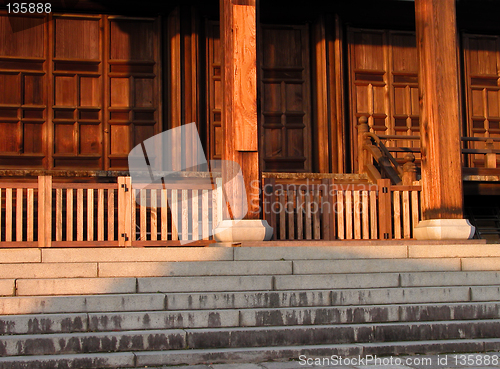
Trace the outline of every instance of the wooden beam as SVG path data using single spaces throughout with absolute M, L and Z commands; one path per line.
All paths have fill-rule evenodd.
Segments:
M 241 166 L 247 197 L 242 196 L 242 188 L 238 188 L 236 184 L 230 184 L 230 180 L 237 174 L 230 166 L 223 165 L 223 178 L 226 185 L 226 199 L 231 200 L 233 207 L 224 215 L 225 219 L 243 217 L 250 219 L 260 218 L 259 200 L 260 185 L 259 174 L 257 124 L 256 58 L 256 13 L 254 0 L 220 0 L 220 20 L 221 44 L 223 52 L 223 63 L 222 74 L 223 96 L 222 122 L 223 136 L 223 160 L 235 162 Z M 248 213 L 244 214 L 245 202 L 248 207 Z
M 455 0 L 415 0 L 416 18 L 417 46 L 419 54 L 419 82 L 421 110 L 420 119 L 422 158 L 423 198 L 422 208 L 424 220 L 433 219 L 459 219 L 463 217 L 463 195 L 461 169 L 460 138 L 461 117 L 459 102 L 459 66 L 457 48 L 457 30 Z

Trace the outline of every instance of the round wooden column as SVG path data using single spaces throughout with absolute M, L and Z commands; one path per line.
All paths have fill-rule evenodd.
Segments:
M 467 226 L 463 218 L 463 192 L 461 150 L 461 118 L 459 85 L 458 34 L 457 29 L 455 0 L 415 0 L 417 45 L 419 60 L 420 122 L 422 161 L 422 176 L 423 196 L 422 207 L 424 220 L 418 227 L 422 228 L 426 226 L 441 227 L 446 225 Z M 446 220 L 437 222 L 425 222 L 431 220 Z

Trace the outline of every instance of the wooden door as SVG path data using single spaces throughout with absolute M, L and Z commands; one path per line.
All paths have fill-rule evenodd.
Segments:
M 262 25 L 261 31 L 260 76 L 260 144 L 261 165 L 262 171 L 306 172 L 311 171 L 311 144 L 314 140 L 311 136 L 311 118 L 308 27 L 304 26 L 280 26 Z
M 142 141 L 160 132 L 160 84 L 158 18 L 136 18 L 101 15 L 55 15 L 27 17 L 8 16 L 0 13 L 0 130 L 6 133 L 0 136 L 0 166 L 4 168 L 21 169 L 88 170 L 128 170 L 127 155 L 131 149 Z
M 500 137 L 500 36 L 463 34 L 465 87 L 467 99 L 467 117 L 465 135 L 472 137 Z M 475 167 L 484 167 L 484 155 L 470 155 L 469 165 Z M 469 148 L 485 149 L 486 142 L 469 142 Z M 500 142 L 496 142 L 492 144 L 496 150 L 500 149 Z
M 364 116 L 368 117 L 368 123 L 372 132 L 381 135 L 419 135 L 418 58 L 417 54 L 415 33 L 411 32 L 380 30 L 371 30 L 350 28 L 348 31 L 351 122 L 351 141 L 353 146 L 352 155 L 354 160 L 357 156 L 357 132 L 356 127 L 359 117 Z M 419 141 L 403 140 L 398 140 L 394 142 L 389 142 L 388 146 L 410 147 L 419 145 Z M 396 158 L 402 155 L 395 153 Z
M 48 31 L 44 16 L 20 17 L 0 13 L 0 164 L 1 168 L 16 169 L 22 168 L 41 169 L 46 165 L 47 147 L 45 132 L 47 127 L 47 95 L 45 91 L 47 84 L 47 49 L 45 41 Z

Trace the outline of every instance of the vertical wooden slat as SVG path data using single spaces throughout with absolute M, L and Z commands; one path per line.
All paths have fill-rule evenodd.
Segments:
M 13 223 L 12 210 L 13 212 L 12 205 L 12 188 L 6 188 L 6 207 L 5 205 L 6 212 L 5 216 L 6 220 L 5 231 L 6 236 L 6 240 L 7 242 L 12 241 L 12 231 Z
M 129 220 L 130 228 L 130 236 L 129 234 L 130 241 L 131 246 L 133 242 L 137 240 L 137 218 L 138 214 L 137 207 L 137 202 L 138 190 L 134 189 L 130 187 L 131 198 L 130 215 L 130 222 Z
M 28 188 L 27 191 L 27 241 L 33 241 L 34 239 L 34 189 L 32 188 Z M 1 198 L 1 193 L 0 195 L 0 200 Z M 1 200 L 0 203 L 1 205 Z M 1 220 L 1 216 L 0 219 Z
M 400 198 L 400 191 L 393 191 L 393 204 L 394 212 L 393 210 L 394 226 L 394 235 L 395 239 L 401 239 L 401 219 Z
M 295 230 L 294 213 L 295 213 L 294 208 L 294 197 L 295 192 L 293 189 L 289 188 L 287 190 L 287 207 L 286 211 L 288 218 L 288 239 L 291 240 L 295 239 L 295 233 L 294 235 Z
M 297 191 L 297 239 L 300 240 L 304 238 L 303 228 L 303 224 L 304 206 L 304 199 L 302 191 L 300 187 L 301 186 L 298 186 Z
M 107 213 L 108 215 L 108 240 L 110 241 L 114 241 L 115 239 L 114 229 L 115 227 L 114 217 L 115 201 L 115 190 L 113 189 L 108 189 L 107 197 L 108 197 Z
M 104 189 L 98 189 L 98 198 L 97 225 L 97 237 L 98 241 L 104 241 L 104 223 L 105 219 L 104 214 Z
M 219 221 L 220 223 L 223 219 L 223 212 L 225 207 L 225 200 L 223 196 L 222 185 L 222 178 L 221 177 L 217 178 L 216 177 L 217 193 L 216 210 L 218 223 Z M 217 223 L 216 227 L 219 224 Z
M 286 192 L 284 188 L 284 185 L 282 185 L 280 190 L 279 197 L 279 206 L 280 211 L 279 215 L 280 233 L 280 240 L 285 240 L 286 238 L 286 203 L 285 205 L 286 197 Z
M 73 208 L 73 189 L 67 189 L 66 192 L 66 240 L 69 241 L 73 241 L 73 221 L 74 217 Z
M 194 240 L 199 240 L 199 216 L 198 205 L 199 207 L 198 200 L 198 190 L 192 190 L 192 235 L 191 239 Z
M 151 231 L 151 240 L 152 240 L 156 241 L 158 237 L 157 230 L 157 192 L 155 189 L 151 189 L 150 193 L 151 199 L 150 213 Z
M 178 197 L 177 190 L 173 189 L 172 191 L 171 189 L 171 201 L 170 206 L 171 212 L 172 234 L 172 240 L 178 240 L 178 218 L 179 220 L 178 213 Z
M 84 211 L 83 200 L 83 189 L 77 189 L 77 241 L 83 241 L 83 223 L 84 225 L 83 216 Z
M 345 239 L 345 219 L 344 215 L 345 211 L 345 207 L 344 192 L 341 190 L 337 192 L 337 202 L 338 208 L 337 212 L 338 222 L 338 238 L 341 239 Z
M 62 241 L 62 224 L 63 226 L 62 217 L 62 211 L 63 207 L 62 204 L 63 202 L 62 189 L 56 189 L 56 241 Z
M 202 190 L 202 239 L 206 239 L 205 240 L 209 238 L 209 210 L 208 206 L 209 202 L 209 195 L 208 190 Z
M 308 187 L 306 190 L 305 199 L 305 239 L 309 239 L 308 240 L 312 239 L 312 227 L 311 206 L 311 191 Z
M 376 191 L 371 190 L 373 191 L 369 191 L 370 203 L 370 226 L 371 232 L 370 239 L 377 239 L 378 237 L 378 226 L 377 222 L 378 218 L 377 209 L 377 197 L 376 199 L 377 194 Z
M 161 240 L 168 240 L 168 210 L 167 195 L 167 191 L 164 187 L 161 191 Z
M 52 240 L 52 176 L 39 176 L 38 179 L 38 247 L 50 247 Z M 6 215 L 6 222 L 7 220 L 7 213 Z
M 1 187 L 0 189 L 0 241 L 2 241 L 2 237 L 1 239 L 2 233 L 2 229 L 1 225 L 2 217 L 2 194 L 3 192 Z
M 140 240 L 147 240 L 147 221 L 146 217 L 147 203 L 147 198 L 146 196 L 147 194 L 145 189 L 141 189 L 139 190 L 140 202 L 139 206 L 140 208 Z
M 94 239 L 94 189 L 87 189 L 87 240 L 89 241 L 93 241 Z
M 411 237 L 411 223 L 410 208 L 409 191 L 403 191 L 403 222 L 404 238 L 407 239 Z
M 24 192 L 22 188 L 18 188 L 16 191 L 16 241 L 23 241 L 23 223 L 24 219 L 23 214 L 23 200 Z
M 314 211 L 313 218 L 313 235 L 314 239 L 320 239 L 321 237 L 320 211 L 321 207 L 320 201 L 320 197 L 319 193 L 320 191 L 318 187 L 316 187 L 313 191 L 314 197 L 313 204 L 313 208 L 312 210 Z
M 420 191 L 411 191 L 412 205 L 411 203 L 412 211 L 412 231 L 418 225 L 419 219 L 419 208 L 420 210 L 418 198 L 419 192 Z
M 363 190 L 361 194 L 362 194 L 362 238 L 364 239 L 368 239 L 370 238 L 369 229 L 369 202 L 368 191 Z
M 181 193 L 182 198 L 181 199 L 181 207 L 182 227 L 181 240 L 188 240 L 189 238 L 189 209 L 188 204 L 189 206 L 188 197 L 188 191 L 187 189 L 183 189 Z
M 278 237 L 276 233 L 276 229 L 275 198 L 275 178 L 265 178 L 264 181 L 264 205 L 263 203 L 264 212 L 263 210 L 264 218 L 273 229 L 273 233 L 272 240 L 276 240 Z
M 354 238 L 357 239 L 361 239 L 362 234 L 361 233 L 361 209 L 360 192 L 356 190 L 356 191 L 353 192 L 353 197 L 354 225 Z
M 379 238 L 384 239 L 388 239 L 392 238 L 392 217 L 390 185 L 390 179 L 381 179 L 377 181 L 379 200 L 378 214 L 379 226 Z
M 345 201 L 346 219 L 345 223 L 346 227 L 346 239 L 352 239 L 353 237 L 353 216 L 352 191 L 348 190 L 346 191 L 345 192 Z
M 334 238 L 333 229 L 334 225 L 333 220 L 333 207 L 334 203 L 332 200 L 332 193 L 331 195 L 332 185 L 331 187 L 332 179 L 322 179 L 322 189 L 321 212 L 322 224 L 323 240 L 333 240 Z

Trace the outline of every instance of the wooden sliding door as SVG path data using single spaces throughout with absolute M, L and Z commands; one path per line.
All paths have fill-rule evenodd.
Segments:
M 160 117 L 159 18 L 136 18 L 101 15 L 51 15 L 47 18 L 41 17 L 14 17 L 1 14 L 0 19 L 0 118 L 0 129 L 7 134 L 0 138 L 0 165 L 4 168 L 30 168 L 72 170 L 128 170 L 127 156 L 131 148 L 160 131 Z M 17 22 L 24 26 L 17 30 L 12 27 Z

